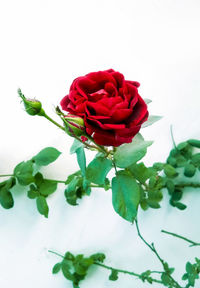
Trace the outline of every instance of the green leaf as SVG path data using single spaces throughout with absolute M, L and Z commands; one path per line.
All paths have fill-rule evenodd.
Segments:
M 61 266 L 63 274 L 66 279 L 73 281 L 74 279 L 73 275 L 70 271 L 70 267 L 71 268 L 69 264 L 69 261 L 65 259 L 62 261 L 62 268 Z
M 65 259 L 70 261 L 74 261 L 75 258 L 74 255 L 70 252 L 69 251 L 65 253 L 64 257 Z
M 169 194 L 172 195 L 172 193 L 173 193 L 175 189 L 175 185 L 173 181 L 169 179 L 167 179 L 166 184 L 167 189 Z
M 78 256 L 82 256 L 83 255 L 79 255 L 77 256 L 76 256 L 74 264 L 74 268 L 76 273 L 80 275 L 86 275 L 86 273 L 89 267 L 94 263 L 92 258 L 83 258 Z
M 175 206 L 180 210 L 184 210 L 188 207 L 186 205 L 180 202 L 176 202 Z
M 47 218 L 48 218 L 48 214 L 49 210 L 47 202 L 45 197 L 44 196 L 41 196 L 37 197 L 36 201 L 38 212 L 43 215 Z
M 76 153 L 77 150 L 82 147 L 83 149 L 84 145 L 84 144 L 76 139 L 74 139 L 74 141 L 70 149 L 70 154 Z
M 4 187 L 0 189 L 0 203 L 3 208 L 8 209 L 12 208 L 14 206 L 14 202 L 11 192 Z
M 39 172 L 34 176 L 35 180 L 35 184 L 38 186 L 42 184 L 41 183 L 43 182 L 43 175 Z
M 28 198 L 33 199 L 37 198 L 40 194 L 37 188 L 38 187 L 35 187 L 32 183 L 29 188 L 31 189 L 29 190 L 28 190 L 27 194 Z
M 187 141 L 191 146 L 198 148 L 200 148 L 200 140 L 192 139 L 191 139 Z
M 35 156 L 32 159 L 37 165 L 42 166 L 46 166 L 53 162 L 60 156 L 61 152 L 60 152 L 56 149 L 52 147 L 47 147 L 42 150 Z
M 198 154 L 194 154 L 191 159 L 192 163 L 196 166 L 199 167 L 200 165 L 200 153 L 196 153 Z
M 188 146 L 188 142 L 182 142 L 178 144 L 177 149 L 181 151 L 182 150 L 186 149 Z
M 83 176 L 85 176 L 86 166 L 86 159 L 84 149 L 85 148 L 81 147 L 77 149 L 76 152 L 77 157 L 77 161 L 81 170 Z
M 187 280 L 188 278 L 188 274 L 186 273 L 182 276 L 182 280 Z
M 52 270 L 53 275 L 54 274 L 57 274 L 61 269 L 62 264 L 60 263 L 56 263 L 58 264 L 55 264 Z
M 164 168 L 164 172 L 167 177 L 172 178 L 179 176 L 178 175 L 178 174 L 175 168 L 169 164 L 165 164 Z
M 162 116 L 151 115 L 147 118 L 149 119 L 143 123 L 141 127 L 141 128 L 145 128 L 153 124 L 163 118 Z
M 181 189 L 178 189 L 176 187 L 172 195 L 171 199 L 174 201 L 178 201 L 182 198 L 183 192 Z
M 155 169 L 151 168 L 147 168 L 142 161 L 141 163 L 137 164 L 136 163 L 131 165 L 128 169 L 138 181 L 144 184 L 148 178 L 149 179 L 151 176 L 155 176 L 156 174 L 156 173 Z
M 167 273 L 163 272 L 161 276 L 161 279 L 164 285 L 170 287 L 172 287 L 168 285 L 172 284 L 172 281 L 170 277 Z
M 114 269 L 113 270 L 112 268 L 111 273 L 109 277 L 109 280 L 114 281 L 118 280 L 118 271 Z
M 99 262 L 103 263 L 106 257 L 105 254 L 101 253 L 97 253 L 90 256 L 90 258 L 92 258 L 94 262 Z
M 91 182 L 96 184 L 103 185 L 105 182 L 106 177 L 112 167 L 112 161 L 108 159 L 102 157 L 98 157 L 91 161 L 86 169 L 86 176 L 87 180 Z
M 82 194 L 83 193 L 77 194 L 78 190 L 80 190 L 82 183 L 80 182 L 82 182 L 82 178 L 76 177 L 74 177 L 72 181 L 69 184 L 65 190 L 65 195 L 66 199 L 69 204 L 74 206 L 77 205 L 77 198 L 81 198 Z M 82 191 L 78 191 L 80 192 Z
M 124 144 L 120 146 L 117 148 L 115 153 L 114 154 L 114 159 L 116 166 L 121 168 L 125 168 L 138 161 L 144 157 L 147 151 L 147 147 L 151 145 L 152 145 L 153 141 L 144 141 L 143 137 L 138 133 L 133 139 L 131 144 Z
M 14 174 L 17 179 L 19 183 L 20 184 L 24 186 L 28 185 L 33 182 L 34 182 L 33 171 L 33 162 L 30 160 L 26 162 L 22 162 L 17 165 L 14 170 Z
M 57 188 L 57 184 L 56 182 L 44 179 L 42 183 L 39 186 L 39 191 L 43 196 L 47 196 L 55 192 Z
M 159 162 L 155 162 L 153 165 L 153 168 L 158 171 L 162 171 L 164 167 L 164 163 Z
M 185 166 L 184 171 L 184 175 L 187 177 L 193 177 L 195 175 L 196 169 L 196 168 L 193 164 L 189 163 Z
M 68 176 L 67 180 L 66 180 L 65 184 L 69 184 L 76 176 L 81 176 L 81 171 L 79 171 L 81 170 L 77 171 L 74 173 Z
M 133 222 L 137 214 L 138 205 L 140 200 L 140 190 L 138 185 L 136 181 L 132 176 L 124 174 L 119 172 L 112 180 L 112 201 L 114 209 L 120 216 L 128 221 Z

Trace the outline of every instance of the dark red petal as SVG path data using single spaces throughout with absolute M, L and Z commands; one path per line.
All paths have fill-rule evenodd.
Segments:
M 112 121 L 116 122 L 120 122 L 127 119 L 132 113 L 132 110 L 130 109 L 122 109 L 118 110 L 115 110 L 111 116 Z
M 100 103 L 100 101 L 95 103 L 91 102 L 87 102 L 87 108 L 91 116 L 92 115 L 103 115 L 108 116 L 110 111 L 109 110 L 108 108 Z
M 123 137 L 132 137 L 136 135 L 139 131 L 141 127 L 141 125 L 139 125 L 137 126 L 129 128 L 126 128 L 122 130 L 117 130 L 116 133 L 118 136 Z
M 97 83 L 98 83 L 99 87 L 99 89 L 98 90 L 105 87 L 103 86 L 108 82 L 109 82 L 113 83 L 116 87 L 117 83 L 115 79 L 112 75 L 113 74 L 106 71 L 99 71 L 97 72 L 93 72 L 86 75 L 85 77 L 89 77 L 87 78 L 89 79 Z
M 122 102 L 124 100 L 119 96 L 115 97 L 108 97 L 104 98 L 97 102 L 103 105 L 109 109 L 110 109 L 116 105 L 117 104 Z
M 90 125 L 93 126 L 93 125 L 102 129 L 103 130 L 120 130 L 125 128 L 125 124 L 118 124 L 106 123 L 102 123 L 98 120 L 97 119 L 93 119 L 91 120 L 90 121 Z
M 104 88 L 106 92 L 108 92 L 109 93 L 110 97 L 117 97 L 118 95 L 118 91 L 116 87 L 113 83 L 107 82 L 109 83 L 106 83 Z
M 126 80 L 127 83 L 129 83 L 134 86 L 138 88 L 139 86 L 140 88 L 140 83 L 136 81 L 134 81 Z
M 146 104 L 140 96 L 138 94 L 138 101 L 136 105 L 134 106 L 132 116 L 130 116 L 129 122 L 131 127 L 134 126 L 135 126 L 140 123 L 141 120 L 145 117 L 147 110 L 147 106 Z
M 67 95 L 61 100 L 60 104 L 63 110 L 67 111 L 68 107 L 69 101 L 68 95 Z
M 115 138 L 115 135 L 111 133 L 107 133 L 103 132 L 105 133 L 94 133 L 93 138 L 96 143 L 100 145 L 107 146 L 119 146 Z
M 125 81 L 124 78 L 123 74 L 122 74 L 118 72 L 115 71 L 110 74 L 115 78 L 117 82 L 117 86 L 118 88 L 123 86 L 123 82 Z

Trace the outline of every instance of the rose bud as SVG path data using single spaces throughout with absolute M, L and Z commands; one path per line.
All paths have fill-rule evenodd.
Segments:
M 42 106 L 41 102 L 35 99 L 27 99 L 22 93 L 20 89 L 19 88 L 18 93 L 19 95 L 23 101 L 25 109 L 28 114 L 32 116 L 36 115 L 43 116 L 44 112 L 43 108 L 42 110 Z
M 80 136 L 85 134 L 85 129 L 84 120 L 80 117 L 74 115 L 68 114 L 63 119 L 66 130 L 69 134 L 73 136 L 73 135 Z

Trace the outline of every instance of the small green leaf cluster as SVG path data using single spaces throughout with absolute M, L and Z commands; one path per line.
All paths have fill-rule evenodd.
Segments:
M 77 201 L 77 200 L 82 198 L 85 195 L 90 195 L 91 191 L 91 188 L 88 181 L 87 181 L 85 177 L 82 176 L 81 171 L 81 170 L 78 171 L 68 176 L 67 180 L 65 183 L 67 186 L 65 190 L 65 195 L 67 203 L 74 206 L 78 204 Z
M 200 269 L 200 259 L 196 258 L 195 259 L 196 262 L 193 264 L 192 264 L 189 262 L 186 263 L 186 273 L 182 276 L 182 280 L 184 280 L 188 281 L 187 286 L 186 284 L 186 288 L 193 287 L 195 287 L 195 283 L 196 279 L 199 279 Z
M 166 187 L 170 196 L 170 204 L 179 209 L 184 210 L 187 206 L 179 201 L 182 199 L 183 193 L 183 188 L 187 186 L 181 184 L 177 177 L 180 176 L 189 178 L 193 177 L 198 170 L 200 170 L 200 153 L 196 153 L 196 149 L 200 147 L 200 140 L 191 139 L 187 141 L 182 142 L 175 147 L 171 150 L 167 159 L 167 163 L 160 163 L 160 169 L 164 171 L 165 177 L 164 179 Z
M 90 257 L 86 257 L 82 254 L 75 256 L 70 252 L 66 252 L 64 256 L 62 262 L 60 262 L 54 265 L 52 272 L 54 274 L 58 273 L 61 270 L 65 278 L 72 282 L 74 288 L 79 288 L 79 285 L 80 281 L 86 278 L 88 271 L 89 268 L 97 262 L 99 263 L 103 263 L 105 256 L 103 253 L 99 253 L 91 255 Z
M 139 277 L 144 283 L 146 281 L 150 284 L 154 283 L 153 282 L 153 280 L 151 276 L 150 277 L 151 273 L 151 270 L 148 270 L 142 273 L 141 274 Z
M 48 217 L 49 208 L 46 199 L 49 195 L 55 192 L 57 188 L 57 183 L 51 180 L 44 179 L 43 175 L 37 170 L 42 166 L 46 166 L 53 162 L 58 158 L 61 153 L 56 149 L 52 147 L 47 147 L 39 152 L 36 156 L 32 157 L 30 160 L 21 162 L 15 167 L 13 172 L 13 176 L 4 182 L 0 183 L 0 202 L 3 208 L 8 209 L 14 207 L 14 200 L 12 195 L 12 191 L 10 191 L 15 185 L 28 186 L 28 190 L 27 194 L 28 198 L 32 199 L 36 199 L 36 203 L 39 213 L 47 217 Z
M 174 271 L 175 270 L 174 268 L 170 268 L 167 262 L 164 262 L 163 265 L 164 269 L 164 273 L 163 271 L 161 275 L 161 280 L 163 285 L 168 287 L 170 288 L 177 287 L 176 282 L 175 284 L 173 277 L 172 279 L 171 275 Z
M 86 167 L 86 158 L 84 150 L 84 144 L 75 139 L 73 144 L 70 150 L 71 155 L 72 154 L 76 153 L 77 159 L 78 164 L 80 168 L 80 170 L 68 176 L 66 183 L 64 183 L 68 185 L 65 190 L 65 194 L 66 200 L 70 205 L 77 205 L 77 200 L 81 198 L 85 195 L 90 195 L 91 191 L 91 187 L 101 187 L 107 190 L 110 188 L 110 183 L 108 178 L 106 178 L 107 174 L 108 174 L 112 167 L 112 161 L 104 157 L 103 153 L 98 153 L 94 159 Z

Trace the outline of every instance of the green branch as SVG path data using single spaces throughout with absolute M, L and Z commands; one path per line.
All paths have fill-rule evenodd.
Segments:
M 190 247 L 195 246 L 200 246 L 200 243 L 194 242 L 194 241 L 187 238 L 178 234 L 166 231 L 167 230 L 161 230 L 161 232 L 175 237 L 183 240 L 187 242 L 191 243 Z
M 150 244 L 144 239 L 140 232 L 138 224 L 138 220 L 136 219 L 135 218 L 136 227 L 138 235 L 143 242 L 144 242 L 146 246 L 148 246 L 150 250 L 154 253 L 162 265 L 165 272 L 171 280 L 172 281 L 174 285 L 173 287 L 177 288 L 181 288 L 181 287 L 177 281 L 172 277 L 168 270 L 167 268 L 166 270 L 166 266 L 168 267 L 167 263 L 160 257 L 156 249 L 155 248 L 154 243 Z
M 96 261 L 95 260 L 93 264 L 100 267 L 108 270 L 113 271 L 113 270 L 119 273 L 126 274 L 137 277 L 142 280 L 142 275 L 143 273 L 140 274 L 133 272 L 125 270 L 112 267 L 101 263 Z M 156 279 L 149 276 L 147 278 L 151 280 L 152 282 L 156 283 L 163 284 L 161 280 Z M 47 251 L 58 256 L 62 258 L 64 258 L 64 256 L 58 253 L 51 250 L 49 250 Z M 163 272 L 159 271 L 150 271 L 151 274 L 160 274 Z

